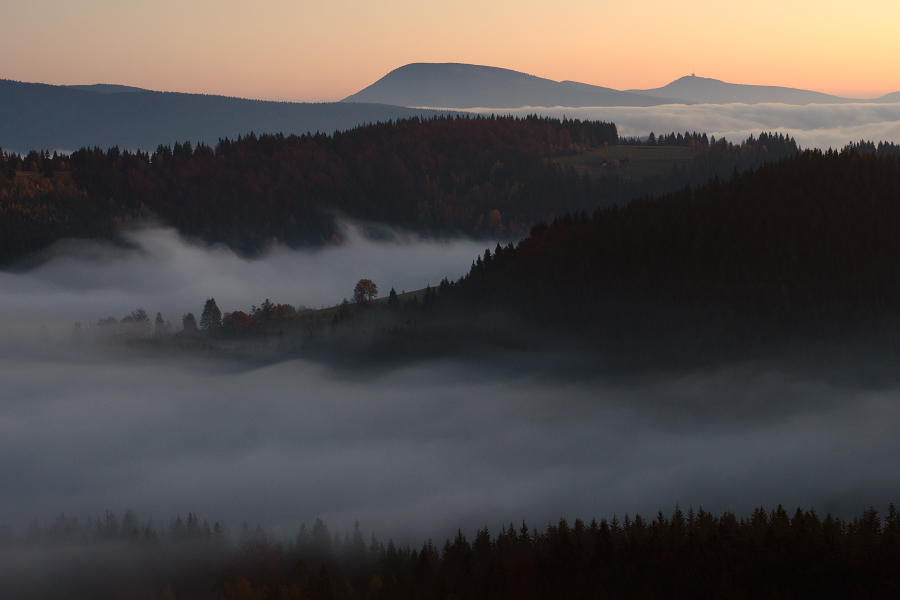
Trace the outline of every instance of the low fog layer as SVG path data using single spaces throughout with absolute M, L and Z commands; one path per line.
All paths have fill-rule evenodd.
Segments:
M 5 356 L 0 363 L 4 389 L 0 403 L 0 464 L 2 519 L 21 534 L 30 518 L 51 519 L 61 511 L 86 518 L 111 508 L 120 514 L 128 507 L 160 523 L 191 510 L 235 528 L 243 520 L 258 521 L 281 535 L 293 535 L 300 524 L 321 517 L 339 531 L 357 519 L 383 536 L 412 542 L 451 534 L 458 525 L 470 530 L 524 518 L 537 526 L 556 519 L 671 510 L 675 503 L 748 514 L 757 505 L 809 506 L 851 516 L 871 504 L 881 507 L 900 498 L 900 478 L 893 458 L 900 450 L 898 392 L 837 389 L 818 382 L 797 381 L 774 370 L 737 369 L 627 385 L 600 381 L 563 383 L 446 362 L 407 367 L 376 376 L 355 378 L 296 360 L 253 370 L 182 359 L 114 362 L 79 359 L 46 361 Z
M 0 272 L 0 329 L 21 323 L 23 319 L 61 326 L 67 334 L 76 320 L 87 324 L 112 315 L 119 319 L 139 307 L 154 315 L 158 311 L 175 325 L 187 311 L 199 316 L 206 299 L 213 296 L 222 311 L 247 310 L 268 298 L 275 302 L 315 308 L 332 306 L 351 296 L 356 282 L 363 277 L 373 280 L 385 297 L 393 285 L 398 293 L 438 284 L 443 277 L 458 278 L 467 272 L 473 259 L 497 242 L 458 240 L 443 242 L 395 234 L 392 242 L 376 242 L 364 236 L 358 227 L 347 225 L 344 243 L 317 251 L 300 252 L 276 245 L 266 256 L 253 260 L 243 259 L 224 246 L 211 247 L 186 243 L 173 229 L 146 229 L 128 235 L 132 249 L 94 242 L 69 240 L 56 245 L 46 253 L 49 259 L 39 267 L 23 273 Z
M 791 134 L 803 148 L 840 148 L 852 141 L 867 140 L 900 142 L 900 104 L 854 104 L 843 104 L 795 106 L 783 104 L 670 105 L 649 107 L 625 107 L 553 108 L 533 107 L 517 109 L 474 109 L 472 111 L 523 116 L 536 113 L 544 116 L 613 121 L 617 125 L 620 136 L 646 136 L 651 132 L 662 133 L 692 131 L 703 132 L 733 141 L 740 141 L 763 131 L 775 131 Z
M 129 508 L 163 526 L 174 514 L 191 511 L 236 530 L 244 519 L 285 537 L 319 517 L 340 532 L 358 518 L 366 530 L 412 544 L 488 525 L 494 533 L 501 524 L 522 519 L 539 526 L 558 519 L 671 511 L 675 504 L 746 514 L 759 505 L 805 506 L 850 517 L 872 504 L 881 509 L 900 498 L 898 389 L 857 388 L 797 377 L 773 364 L 736 365 L 710 372 L 610 379 L 564 379 L 553 364 L 569 362 L 566 356 L 499 355 L 470 360 L 423 362 L 386 371 L 355 374 L 297 360 L 262 367 L 181 354 L 168 357 L 102 353 L 73 349 L 64 335 L 40 334 L 42 316 L 93 318 L 122 315 L 136 306 L 174 316 L 214 294 L 223 308 L 244 308 L 265 298 L 316 305 L 347 295 L 354 280 L 366 275 L 381 285 L 412 288 L 462 273 L 483 244 L 416 242 L 381 245 L 355 236 L 347 245 L 314 254 L 279 250 L 259 262 L 245 262 L 226 251 L 188 246 L 167 231 L 148 231 L 137 237 L 144 251 L 85 249 L 58 257 L 33 272 L 0 275 L 0 308 L 5 340 L 0 347 L 0 520 L 20 535 L 33 517 L 49 522 L 62 511 L 84 519 Z

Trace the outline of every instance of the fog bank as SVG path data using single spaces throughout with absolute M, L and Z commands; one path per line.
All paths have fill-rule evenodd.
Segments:
M 349 294 L 356 279 L 369 276 L 383 288 L 410 289 L 462 274 L 486 244 L 471 241 L 374 243 L 355 233 L 344 246 L 308 253 L 277 249 L 259 261 L 246 261 L 223 249 L 188 245 L 168 230 L 136 233 L 137 250 L 113 249 L 95 244 L 56 249 L 56 256 L 32 272 L 0 274 L 0 519 L 20 536 L 31 518 L 49 522 L 62 511 L 88 521 L 110 508 L 120 514 L 129 508 L 163 526 L 174 514 L 193 512 L 236 529 L 243 520 L 262 524 L 278 535 L 293 536 L 300 524 L 320 517 L 339 532 L 357 520 L 381 537 L 415 544 L 488 525 L 492 531 L 511 520 L 541 527 L 560 518 L 670 513 L 675 504 L 748 514 L 755 506 L 803 506 L 847 516 L 900 499 L 900 475 L 893 460 L 900 449 L 900 389 L 838 383 L 796 375 L 776 362 L 733 365 L 714 370 L 624 378 L 564 376 L 562 366 L 585 357 L 525 355 L 498 350 L 491 357 L 421 362 L 378 372 L 354 373 L 296 359 L 261 367 L 180 352 L 151 358 L 139 353 L 93 353 L 70 344 L 72 321 L 123 315 L 139 306 L 174 320 L 189 309 L 198 314 L 206 297 L 215 296 L 223 310 L 245 309 L 266 299 L 311 305 L 330 304 Z
M 332 306 L 351 296 L 356 282 L 363 277 L 376 282 L 383 297 L 394 287 L 399 292 L 438 284 L 443 277 L 458 278 L 467 272 L 473 259 L 497 242 L 462 239 L 443 241 L 394 232 L 392 241 L 373 241 L 357 226 L 346 223 L 344 243 L 319 250 L 299 251 L 276 245 L 263 258 L 244 259 L 223 245 L 210 246 L 185 242 L 174 229 L 143 229 L 125 235 L 132 248 L 82 240 L 69 240 L 59 243 L 45 253 L 46 261 L 36 268 L 21 273 L 0 272 L 0 327 L 20 324 L 24 318 L 44 323 L 62 323 L 69 332 L 75 320 L 87 324 L 112 315 L 119 319 L 140 306 L 153 316 L 158 311 L 175 324 L 186 311 L 199 315 L 207 298 L 214 297 L 222 311 L 249 310 L 252 305 L 260 305 L 264 300 L 314 308 Z
M 529 107 L 513 109 L 471 109 L 475 112 L 523 116 L 534 114 L 546 116 L 610 121 L 616 123 L 620 136 L 647 136 L 651 131 L 657 134 L 674 132 L 695 131 L 738 142 L 763 131 L 776 131 L 791 135 L 804 148 L 840 148 L 852 141 L 867 140 L 900 142 L 900 104 L 845 104 L 800 106 L 772 103 L 767 104 L 685 105 L 669 105 L 649 107 L 598 107 L 578 108 L 556 107 Z
M 358 519 L 368 528 L 411 542 L 452 533 L 458 525 L 470 529 L 524 518 L 537 526 L 556 519 L 671 510 L 675 503 L 748 513 L 757 505 L 813 506 L 821 513 L 855 514 L 870 504 L 883 507 L 900 496 L 900 477 L 892 460 L 900 448 L 897 390 L 844 390 L 820 382 L 798 381 L 773 369 L 740 368 L 629 384 L 604 381 L 563 383 L 534 376 L 515 376 L 463 362 L 437 362 L 359 378 L 331 372 L 325 367 L 294 360 L 253 370 L 185 359 L 116 362 L 44 361 L 6 356 L 0 362 L 4 390 L 0 404 L 0 473 L 3 482 L 1 520 L 21 527 L 34 517 L 50 519 L 61 511 L 86 517 L 111 508 L 121 513 L 128 507 L 159 522 L 189 510 L 235 526 L 243 520 L 257 521 L 286 536 L 320 516 L 339 531 Z

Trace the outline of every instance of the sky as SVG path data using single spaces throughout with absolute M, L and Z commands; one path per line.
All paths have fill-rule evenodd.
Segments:
M 746 2 L 645 0 L 641 2 L 575 0 L 554 4 L 526 0 L 489 2 L 460 0 L 452 4 L 406 0 L 312 2 L 301 0 L 161 0 L 141 3 L 116 0 L 19 0 L 0 7 L 0 78 L 56 84 L 116 83 L 151 89 L 290 101 L 336 101 L 356 92 L 398 67 L 413 62 L 460 62 L 508 68 L 555 80 L 570 80 L 619 89 L 656 88 L 689 73 L 736 83 L 796 87 L 852 97 L 873 97 L 900 90 L 900 36 L 896 35 L 900 4 L 892 0 L 862 0 L 852 3 L 835 0 L 765 0 Z

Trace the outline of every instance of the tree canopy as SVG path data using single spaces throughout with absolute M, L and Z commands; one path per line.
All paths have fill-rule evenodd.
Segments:
M 206 300 L 200 319 L 200 329 L 209 333 L 215 333 L 222 327 L 222 314 L 213 297 Z
M 376 284 L 369 279 L 360 279 L 355 286 L 353 293 L 353 299 L 355 303 L 361 304 L 365 304 L 377 298 L 378 292 Z

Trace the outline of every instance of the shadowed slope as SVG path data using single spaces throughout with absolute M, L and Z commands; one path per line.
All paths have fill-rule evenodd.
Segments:
M 206 95 L 137 90 L 117 91 L 117 86 L 57 86 L 0 80 L 0 112 L 11 117 L 0 122 L 0 147 L 8 151 L 27 151 L 33 148 L 72 150 L 82 146 L 119 147 L 123 149 L 155 149 L 158 145 L 187 140 L 215 144 L 221 137 L 234 137 L 251 132 L 296 133 L 344 131 L 364 123 L 438 114 L 431 111 L 394 106 L 341 103 L 302 103 L 272 102 Z

